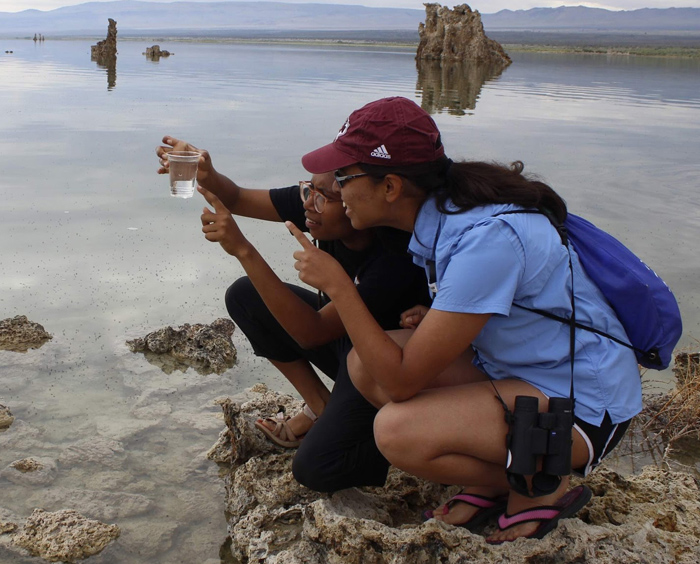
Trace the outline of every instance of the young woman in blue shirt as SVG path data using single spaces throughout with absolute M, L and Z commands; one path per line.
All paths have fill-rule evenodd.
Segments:
M 591 494 L 585 486 L 569 489 L 569 476 L 564 476 L 554 492 L 534 497 L 511 487 L 506 475 L 508 425 L 504 416 L 504 406 L 512 413 L 517 395 L 538 398 L 540 412 L 547 412 L 549 397 L 569 397 L 572 377 L 570 326 L 523 308 L 539 308 L 567 318 L 571 313 L 573 275 L 577 321 L 616 335 L 625 333 L 604 297 L 582 269 L 574 250 L 566 247 L 547 216 L 536 213 L 501 213 L 525 210 L 546 210 L 557 222 L 566 219 L 566 203 L 548 185 L 523 175 L 521 162 L 508 166 L 477 162 L 453 162 L 445 156 L 438 128 L 428 114 L 410 100 L 397 97 L 375 101 L 352 113 L 332 143 L 304 156 L 301 163 L 313 174 L 333 170 L 348 217 L 356 229 L 385 225 L 414 233 L 409 248 L 416 263 L 426 268 L 434 298 L 431 308 L 417 307 L 403 314 L 403 330 L 384 332 L 364 307 L 347 276 L 332 258 L 315 248 L 296 227 L 286 224 L 303 247 L 294 254 L 300 279 L 331 297 L 354 346 L 346 362 L 355 386 L 380 410 L 375 421 L 375 439 L 381 452 L 395 466 L 431 481 L 464 486 L 463 492 L 440 507 L 427 511 L 425 516 L 472 528 L 499 514 L 499 530 L 487 539 L 496 544 L 520 537 L 540 538 L 587 504 Z M 633 416 L 641 410 L 641 382 L 633 352 L 593 332 L 577 330 L 573 347 L 574 415 L 571 467 L 584 476 L 618 443 Z

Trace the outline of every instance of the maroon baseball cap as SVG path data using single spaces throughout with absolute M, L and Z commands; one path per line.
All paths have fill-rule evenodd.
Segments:
M 333 142 L 307 154 L 302 157 L 302 164 L 307 171 L 313 173 L 321 173 L 340 169 L 356 163 L 361 163 L 394 167 L 432 162 L 444 156 L 444 148 L 442 144 L 439 130 L 430 115 L 414 102 L 404 97 L 389 97 L 372 102 L 353 112 L 344 123 Z

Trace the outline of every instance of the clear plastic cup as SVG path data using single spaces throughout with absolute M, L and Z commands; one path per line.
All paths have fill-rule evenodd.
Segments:
M 172 151 L 166 154 L 169 162 L 170 184 L 171 196 L 182 198 L 189 198 L 193 196 L 196 183 L 197 167 L 200 156 L 200 152 L 184 151 Z

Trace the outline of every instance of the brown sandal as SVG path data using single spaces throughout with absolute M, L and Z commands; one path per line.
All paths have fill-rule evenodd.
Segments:
M 290 416 L 285 416 L 283 412 L 279 412 L 275 417 L 269 417 L 255 421 L 255 426 L 267 436 L 274 443 L 285 448 L 297 448 L 300 444 L 305 434 L 298 437 L 291 431 L 288 422 L 291 418 Z M 312 421 L 312 425 L 317 420 L 317 416 L 313 412 L 305 403 L 302 412 Z M 275 425 L 274 429 L 268 428 L 263 422 L 269 422 Z

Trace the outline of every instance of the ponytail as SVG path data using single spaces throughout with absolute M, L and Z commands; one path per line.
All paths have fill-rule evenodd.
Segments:
M 446 156 L 438 160 L 422 164 L 395 168 L 363 164 L 359 164 L 362 170 L 378 180 L 389 174 L 395 174 L 407 179 L 417 188 L 429 196 L 435 196 L 439 212 L 447 214 L 457 214 L 485 204 L 513 204 L 528 208 L 535 208 L 551 213 L 560 223 L 566 219 L 567 211 L 565 202 L 551 187 L 533 176 L 523 174 L 524 165 L 521 161 L 517 161 L 508 166 L 502 164 L 476 161 L 462 161 L 454 162 Z
M 434 193 L 437 200 L 438 209 L 444 213 L 458 213 L 481 205 L 498 203 L 519 205 L 525 208 L 534 208 L 549 211 L 560 223 L 565 220 L 567 213 L 566 205 L 563 199 L 548 185 L 536 178 L 523 174 L 524 164 L 520 161 L 513 162 L 509 167 L 498 163 L 474 162 L 461 161 L 454 163 L 447 172 L 446 181 L 442 188 Z M 445 209 L 449 200 L 458 211 L 452 211 Z

